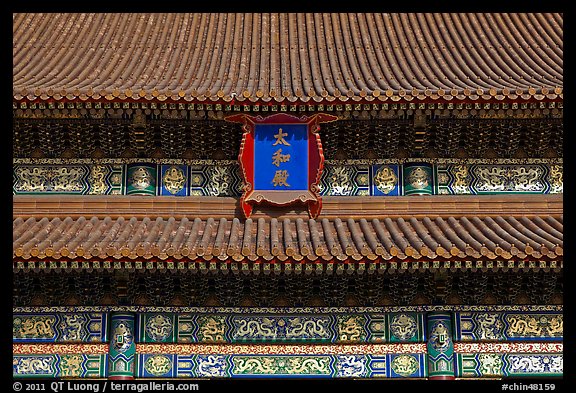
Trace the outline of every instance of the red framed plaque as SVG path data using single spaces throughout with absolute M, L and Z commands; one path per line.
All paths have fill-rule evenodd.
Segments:
M 265 117 L 240 114 L 227 117 L 226 121 L 243 123 L 243 136 L 240 148 L 239 159 L 244 185 L 240 204 L 246 218 L 251 216 L 255 204 L 265 204 L 280 206 L 306 205 L 312 218 L 318 217 L 322 204 L 319 185 L 324 163 L 324 157 L 319 132 L 320 124 L 337 120 L 336 116 L 325 114 L 298 117 L 282 113 Z

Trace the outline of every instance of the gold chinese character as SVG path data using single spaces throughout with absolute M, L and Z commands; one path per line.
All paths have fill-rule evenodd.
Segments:
M 280 144 L 287 145 L 285 146 L 290 146 L 290 144 L 283 138 L 289 135 L 287 134 L 289 133 L 284 133 L 280 127 L 278 134 L 275 134 L 274 137 L 276 138 L 276 142 L 272 145 L 274 146 Z
M 279 170 L 275 172 L 275 175 L 272 181 L 274 187 L 281 186 L 291 187 L 290 186 L 286 181 L 289 174 L 287 170 Z
M 287 162 L 290 160 L 290 154 L 281 154 L 282 150 L 281 148 L 274 153 L 272 157 L 273 161 L 272 160 L 273 165 L 279 167 L 280 163 Z

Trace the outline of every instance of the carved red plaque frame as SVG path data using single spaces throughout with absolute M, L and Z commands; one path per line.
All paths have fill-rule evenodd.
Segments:
M 322 203 L 319 184 L 324 165 L 324 157 L 319 133 L 320 123 L 336 121 L 338 117 L 327 114 L 316 114 L 310 117 L 304 116 L 298 117 L 282 113 L 265 117 L 240 114 L 225 117 L 226 121 L 243 123 L 243 136 L 238 157 L 244 184 L 243 193 L 240 199 L 241 208 L 246 218 L 250 218 L 255 204 L 268 204 L 276 206 L 288 206 L 300 204 L 307 205 L 310 216 L 314 219 L 320 214 Z M 254 157 L 255 147 L 255 128 L 257 124 L 272 125 L 307 125 L 308 135 L 308 190 L 262 190 L 254 189 L 255 167 Z

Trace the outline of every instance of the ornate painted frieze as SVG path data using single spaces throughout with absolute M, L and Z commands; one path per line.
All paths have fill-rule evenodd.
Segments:
M 90 172 L 86 166 L 62 166 L 48 165 L 42 166 L 21 165 L 14 167 L 14 184 L 13 188 L 15 193 L 20 194 L 48 193 L 75 194 L 85 194 L 89 188 L 87 178 Z
M 179 343 L 193 342 L 202 343 L 285 342 L 319 343 L 326 342 L 343 343 L 424 342 L 424 313 L 400 313 L 380 314 L 362 313 L 350 314 L 346 313 L 332 314 L 311 313 L 307 314 L 211 313 L 210 314 L 144 313 L 139 314 L 136 319 L 138 333 L 137 342 L 150 343 L 154 342 Z
M 233 327 L 231 340 L 235 342 L 246 341 L 328 341 L 332 340 L 332 331 L 331 326 L 334 320 L 329 316 L 271 316 L 267 315 L 263 316 L 247 316 L 233 315 L 230 321 Z
M 438 164 L 436 168 L 438 177 L 437 194 L 488 194 L 511 193 L 529 193 L 550 194 L 563 192 L 562 165 L 531 164 Z
M 146 313 L 137 315 L 136 323 L 139 330 L 139 342 L 174 342 L 177 333 L 176 329 L 177 327 L 175 314 L 163 313 Z
M 370 378 L 374 377 L 393 378 L 423 378 L 427 376 L 424 354 L 392 354 L 377 356 L 366 354 L 285 354 L 278 355 L 270 354 L 250 354 L 246 355 L 232 354 L 182 355 L 178 354 L 139 354 L 137 358 L 137 378 L 190 377 L 289 377 L 308 378 L 312 377 L 351 378 Z
M 61 313 L 39 314 L 23 314 L 17 313 L 12 315 L 13 325 L 13 342 L 103 342 L 107 341 L 107 319 L 108 317 L 106 313 Z
M 197 196 L 241 196 L 243 184 L 241 177 L 239 164 L 235 163 L 223 165 L 192 165 L 190 168 L 190 187 L 189 194 Z
M 90 195 L 119 195 L 123 193 L 123 177 L 124 165 L 44 165 L 16 164 L 13 169 L 13 191 L 14 195 L 23 194 L 67 194 Z
M 526 354 L 477 353 L 475 354 L 456 354 L 456 376 L 464 378 L 469 377 L 477 378 L 480 377 L 527 377 L 563 376 L 563 355 L 554 353 Z
M 39 378 L 44 377 L 51 378 L 62 377 L 93 378 L 106 377 L 107 363 L 107 355 L 71 354 L 48 354 L 44 355 L 13 355 L 13 377 L 18 378 Z
M 370 195 L 370 167 L 361 165 L 336 165 L 328 166 L 326 165 L 322 174 L 320 184 L 320 194 L 330 196 L 365 196 Z
M 563 166 L 561 162 L 551 162 L 511 160 L 493 163 L 475 160 L 454 162 L 414 161 L 391 162 L 384 160 L 350 160 L 341 162 L 331 161 L 325 165 L 319 182 L 320 196 L 397 196 L 419 194 L 449 194 L 456 195 L 475 194 L 524 193 L 556 194 L 563 193 Z M 21 194 L 142 195 L 187 196 L 241 196 L 243 185 L 239 164 L 234 161 L 203 160 L 190 165 L 182 161 L 167 160 L 160 162 L 131 162 L 127 164 L 113 163 L 95 164 L 87 162 L 80 164 L 32 164 L 20 159 L 13 167 L 13 194 Z
M 563 313 L 516 313 L 512 312 L 508 313 L 486 312 L 481 313 L 477 312 L 457 312 L 455 315 L 455 326 L 454 339 L 460 341 L 519 341 L 523 340 L 532 341 L 536 340 L 557 341 L 563 341 Z
M 145 313 L 178 313 L 180 318 L 189 318 L 196 314 L 271 314 L 275 315 L 286 314 L 334 314 L 367 313 L 371 314 L 396 313 L 418 313 L 438 311 L 463 312 L 501 312 L 538 313 L 563 313 L 563 305 L 547 305 L 436 305 L 402 306 L 358 307 L 252 307 L 248 308 L 242 307 L 202 307 L 180 306 L 54 306 L 50 307 L 42 306 L 12 307 L 13 313 L 72 313 L 95 312 L 122 312 Z

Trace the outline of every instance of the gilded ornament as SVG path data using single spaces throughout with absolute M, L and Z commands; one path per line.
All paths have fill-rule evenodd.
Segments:
M 131 329 L 129 325 L 124 321 L 120 321 L 115 324 L 113 331 L 113 346 L 117 351 L 121 353 L 127 351 L 133 343 L 133 334 Z
M 48 355 L 44 356 L 14 356 L 13 361 L 13 375 L 50 375 L 54 373 L 53 366 L 55 359 L 53 355 Z
M 331 168 L 329 179 L 329 195 L 340 195 L 344 196 L 348 195 L 352 195 L 353 189 L 353 184 L 352 180 L 354 172 L 354 166 L 335 166 Z
M 62 320 L 59 325 L 61 332 L 62 332 L 61 341 L 81 341 L 83 334 L 83 329 L 85 328 L 87 321 L 86 315 L 81 313 L 75 314 L 65 314 L 62 316 Z
M 207 175 L 209 180 L 206 188 L 208 192 L 208 195 L 215 196 L 226 196 L 230 194 L 229 188 L 232 181 L 231 166 L 212 166 L 207 169 Z
M 198 367 L 198 377 L 222 377 L 226 376 L 226 372 L 227 362 L 226 356 L 222 355 L 198 355 L 197 359 Z
M 14 169 L 14 173 L 17 179 L 14 186 L 16 192 L 24 192 L 28 193 L 37 192 L 62 192 L 79 193 L 83 191 L 85 186 L 83 180 L 84 176 L 88 173 L 86 167 L 82 166 L 19 166 Z
M 539 165 L 478 165 L 473 168 L 476 179 L 474 183 L 474 188 L 480 192 L 543 192 L 545 186 L 542 179 L 544 175 L 544 168 Z
M 160 376 L 165 374 L 169 372 L 172 368 L 172 362 L 168 356 L 162 355 L 154 355 L 147 358 L 144 365 L 145 370 L 150 374 L 156 376 Z
M 119 174 L 115 174 L 111 176 L 110 179 L 111 184 L 115 186 L 119 186 L 121 183 L 121 175 Z
M 105 178 L 108 173 L 107 167 L 102 165 L 93 165 L 90 170 L 89 181 L 91 185 L 90 189 L 89 194 L 105 194 L 108 187 L 105 181 Z
M 503 338 L 502 336 L 503 324 L 500 319 L 499 314 L 493 313 L 479 313 L 475 315 L 476 329 L 476 338 L 482 340 L 498 340 Z
M 444 185 L 448 184 L 449 180 L 449 178 L 448 174 L 444 173 L 439 173 L 438 176 L 438 180 L 439 184 Z
M 403 354 L 398 356 L 397 356 L 392 360 L 391 365 L 392 370 L 397 374 L 406 377 L 412 375 L 418 371 L 419 367 L 419 362 L 415 357 L 410 355 Z
M 381 166 L 376 172 L 374 176 L 374 183 L 378 190 L 384 193 L 384 194 L 388 194 L 395 189 L 397 184 L 398 178 L 393 169 L 389 166 Z
M 481 375 L 486 376 L 493 376 L 502 375 L 503 362 L 501 354 L 493 354 L 485 353 L 478 355 L 479 368 Z
M 145 330 L 147 335 L 154 341 L 162 341 L 168 338 L 172 333 L 173 329 L 173 325 L 171 319 L 161 314 L 156 314 L 148 319 L 146 323 Z
M 435 324 L 432 329 L 429 342 L 434 350 L 438 352 L 444 352 L 448 350 L 451 344 L 451 340 L 448 329 L 444 323 L 440 321 Z
M 551 165 L 549 168 L 550 172 L 549 173 L 549 179 L 548 179 L 550 186 L 550 193 L 563 193 L 563 167 L 560 165 Z
M 414 167 L 410 172 L 407 178 L 408 183 L 415 189 L 425 189 L 429 184 L 431 180 L 428 173 L 424 168 L 420 167 Z
M 138 190 L 143 190 L 149 187 L 154 184 L 154 181 L 151 174 L 147 168 L 142 167 L 138 167 L 132 172 L 131 179 L 131 183 L 134 188 Z
M 390 325 L 390 330 L 392 335 L 401 340 L 407 340 L 415 336 L 417 331 L 418 326 L 416 321 L 414 317 L 410 315 L 406 314 L 399 314 L 393 316 Z
M 563 314 L 553 314 L 549 315 L 545 314 L 538 315 L 530 314 L 507 314 L 505 317 L 508 327 L 506 332 L 509 337 L 563 337 Z
M 360 341 L 364 338 L 365 334 L 363 326 L 364 326 L 364 319 L 362 316 L 352 315 L 347 315 L 343 316 L 338 316 L 338 325 L 339 341 Z
M 60 376 L 65 377 L 79 377 L 81 374 L 81 367 L 83 360 L 83 355 L 60 355 Z
M 198 341 L 224 341 L 225 325 L 223 317 L 219 316 L 202 316 L 198 318 L 197 322 L 199 326 Z
M 33 338 L 38 339 L 55 338 L 56 334 L 54 329 L 54 325 L 56 322 L 56 317 L 52 316 L 21 316 L 13 319 L 13 338 Z
M 186 180 L 184 172 L 182 169 L 176 166 L 170 166 L 165 172 L 162 179 L 163 185 L 167 191 L 168 191 L 172 194 L 176 194 L 182 190 L 184 186 Z

